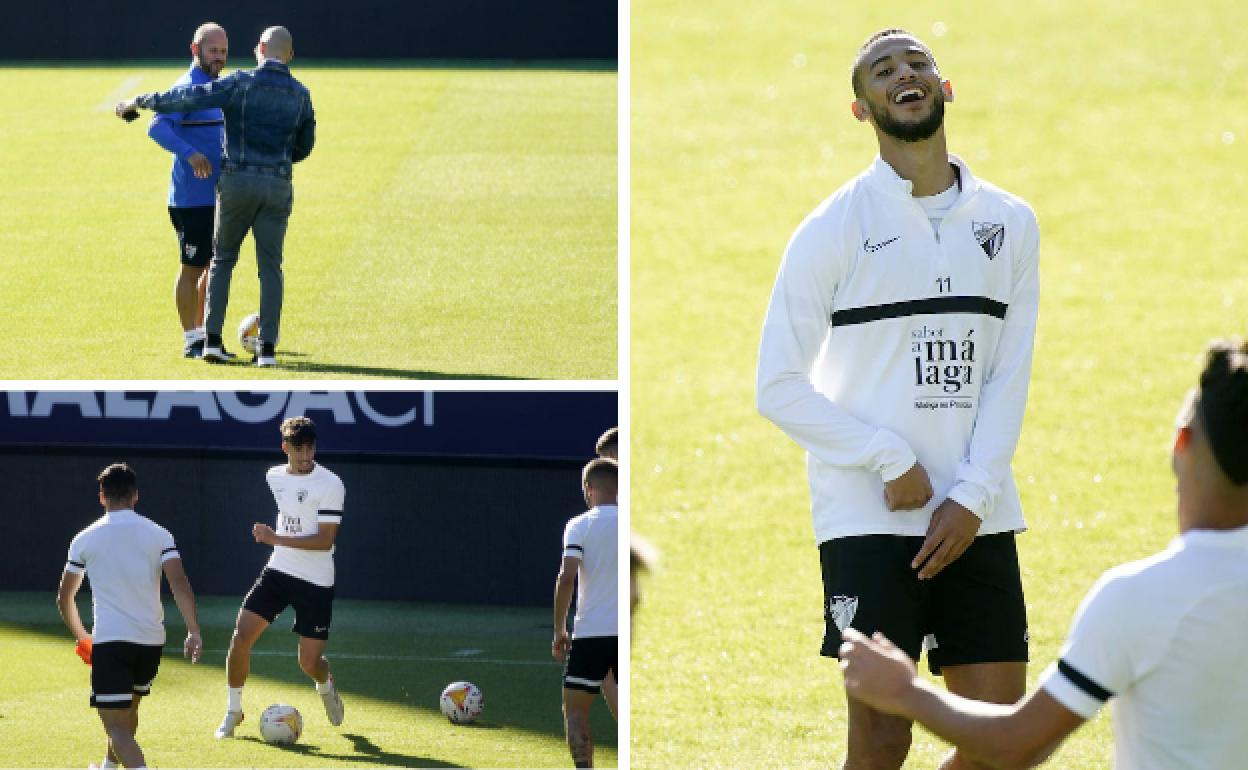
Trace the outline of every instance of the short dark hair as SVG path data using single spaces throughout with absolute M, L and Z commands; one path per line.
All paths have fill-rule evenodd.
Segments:
M 929 47 L 912 33 L 902 28 L 886 28 L 873 33 L 862 45 L 854 59 L 851 70 L 851 85 L 855 98 L 861 98 L 863 94 L 863 87 L 859 76 L 861 67 L 869 48 L 880 39 L 892 36 L 904 36 L 912 38 L 925 50 L 934 63 L 936 58 Z
M 618 434 L 619 430 L 618 426 L 613 426 L 604 432 L 597 441 L 595 447 L 596 453 L 601 456 L 606 454 L 606 452 L 618 450 Z
M 316 443 L 316 427 L 312 420 L 305 416 L 289 417 L 281 423 L 280 430 L 283 441 L 292 445 L 299 446 Z
M 1206 364 L 1200 376 L 1200 391 L 1197 403 L 1197 413 L 1217 463 L 1226 476 L 1237 486 L 1248 484 L 1248 341 L 1240 339 L 1220 339 L 1210 343 L 1206 353 Z
M 119 503 L 126 502 L 137 490 L 137 474 L 126 462 L 112 464 L 101 471 L 97 477 L 101 493 L 109 503 Z
M 605 457 L 598 457 L 590 461 L 584 466 L 582 474 L 582 483 L 591 485 L 597 488 L 607 485 L 614 489 L 618 488 L 618 465 L 615 460 Z

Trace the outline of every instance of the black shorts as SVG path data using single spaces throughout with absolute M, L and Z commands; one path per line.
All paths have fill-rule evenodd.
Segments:
M 145 645 L 121 641 L 93 644 L 91 656 L 91 707 L 102 709 L 122 709 L 131 707 L 134 695 L 148 695 L 160 664 L 162 651 L 162 645 Z
M 295 619 L 291 630 L 301 636 L 321 640 L 328 639 L 332 617 L 333 587 L 320 586 L 276 570 L 265 568 L 244 600 L 242 607 L 253 612 L 271 623 L 290 605 L 295 608 Z
M 880 631 L 917 662 L 923 649 L 927 648 L 929 670 L 938 675 L 942 666 L 998 662 L 1027 662 L 1028 638 L 1025 605 L 1013 532 L 979 536 L 971 546 L 956 560 L 930 580 L 920 581 L 910 563 L 923 545 L 924 537 L 873 535 L 838 538 L 819 545 L 824 591 L 825 633 L 821 655 L 838 658 L 842 628 L 847 624 L 867 635 Z
M 565 669 L 563 683 L 564 688 L 580 690 L 591 693 L 598 693 L 603 679 L 611 672 L 616 670 L 618 661 L 618 636 L 573 638 Z
M 213 245 L 215 206 L 199 206 L 197 207 L 169 207 L 169 216 L 178 237 L 181 263 L 186 266 L 206 267 L 211 260 L 213 253 Z

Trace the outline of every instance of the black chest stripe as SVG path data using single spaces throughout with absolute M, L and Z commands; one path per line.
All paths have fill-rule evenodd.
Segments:
M 987 315 L 1003 320 L 1009 305 L 986 297 L 968 296 L 950 296 L 929 298 L 838 310 L 833 313 L 831 323 L 833 327 L 858 324 L 881 320 L 919 315 L 936 314 L 967 313 Z
M 183 120 L 180 125 L 184 127 L 192 127 L 215 126 L 224 125 L 224 120 L 217 119 L 219 120 Z

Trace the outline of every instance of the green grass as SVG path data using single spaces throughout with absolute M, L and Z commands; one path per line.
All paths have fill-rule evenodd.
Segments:
M 632 5 L 631 446 L 633 526 L 662 550 L 663 569 L 649 581 L 635 630 L 631 674 L 631 762 L 633 768 L 836 766 L 844 752 L 845 711 L 839 671 L 817 655 L 822 629 L 820 582 L 801 450 L 753 410 L 757 338 L 781 253 L 795 226 L 818 202 L 867 165 L 876 152 L 872 131 L 850 118 L 848 68 L 860 42 L 877 28 L 901 25 L 928 39 L 958 95 L 948 114 L 949 145 L 981 176 L 1027 198 L 1040 217 L 1042 300 L 1029 410 L 1014 466 L 1031 530 L 1019 539 L 1032 635 L 1031 683 L 1056 656 L 1079 600 L 1104 568 L 1162 549 L 1176 530 L 1168 451 L 1172 417 L 1198 372 L 1201 349 L 1210 337 L 1248 332 L 1248 228 L 1241 202 L 1248 166 L 1248 64 L 1237 36 L 1248 10 L 1228 0 L 1181 8 L 1164 2 L 988 4 L 968 1 L 906 8 L 794 0 L 783 5 L 639 0 Z M 1068 740 L 1050 765 L 1077 770 L 1108 767 L 1113 742 L 1107 713 Z M 933 768 L 947 747 L 918 729 L 908 768 Z
M 331 728 L 309 679 L 298 669 L 289 611 L 278 619 L 257 644 L 244 697 L 245 721 L 233 741 L 217 742 L 212 735 L 225 709 L 224 655 L 239 599 L 201 596 L 199 606 L 207 653 L 197 666 L 183 660 L 180 649 L 185 630 L 171 601 L 166 606 L 168 646 L 151 695 L 141 703 L 138 740 L 153 767 L 550 767 L 571 765 L 561 727 L 559 666 L 549 658 L 548 610 L 443 606 L 340 600 L 335 603 L 335 625 L 328 652 L 347 710 L 343 726 Z M 60 622 L 50 593 L 0 593 L 0 653 L 6 672 L 0 695 L 0 767 L 79 767 L 103 759 L 106 742 L 97 715 L 88 705 L 89 670 L 74 656 L 72 638 Z M 475 682 L 484 692 L 486 708 L 477 724 L 453 726 L 438 711 L 438 697 L 444 685 L 459 678 Z M 262 709 L 275 702 L 293 704 L 304 716 L 304 734 L 294 747 L 274 747 L 260 741 L 256 726 Z M 590 716 L 599 765 L 616 766 L 616 725 L 600 698 Z M 84 619 L 89 619 L 89 600 L 79 595 Z M 477 650 L 476 655 L 456 656 L 461 650 Z
M 0 345 L 5 379 L 483 378 L 616 379 L 617 339 L 617 75 L 612 69 L 495 69 L 475 66 L 295 68 L 295 75 L 312 90 L 318 121 L 318 145 L 295 173 L 295 204 L 285 248 L 286 297 L 277 371 L 241 366 L 214 366 L 180 359 L 181 332 L 172 298 L 178 247 L 165 210 L 171 156 L 145 136 L 147 117 L 131 125 L 114 118 L 108 104 L 139 92 L 165 89 L 185 70 L 185 64 L 0 68 L 10 105 L 0 117 L 0 209 L 5 212 L 0 254 Z M 242 249 L 226 320 L 227 346 L 239 321 L 259 306 L 254 251 L 250 236 Z

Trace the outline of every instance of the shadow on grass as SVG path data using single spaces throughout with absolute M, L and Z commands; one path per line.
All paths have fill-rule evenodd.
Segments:
M 281 745 L 269 744 L 254 736 L 240 736 L 237 740 L 251 742 L 279 752 L 346 762 L 365 762 L 388 767 L 419 767 L 450 768 L 463 766 L 430 757 L 417 756 L 388 751 L 378 746 L 370 739 L 359 734 L 346 733 L 342 735 L 353 743 L 354 754 L 340 754 L 321 751 L 318 745 L 301 743 L 291 745 Z M 285 766 L 296 766 L 295 762 L 288 762 Z
M 311 360 L 293 361 L 289 359 L 309 359 L 308 354 L 297 351 L 281 350 L 278 354 L 278 365 L 272 371 L 296 373 L 303 372 L 330 373 L 347 375 L 429 380 L 454 379 L 498 380 L 519 380 L 528 378 L 516 376 L 462 372 L 442 372 L 429 370 L 407 369 L 321 362 Z M 240 355 L 231 362 L 210 364 L 215 367 L 223 368 L 243 366 L 254 367 L 253 361 L 244 355 Z

